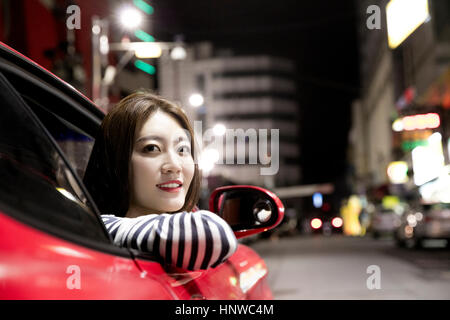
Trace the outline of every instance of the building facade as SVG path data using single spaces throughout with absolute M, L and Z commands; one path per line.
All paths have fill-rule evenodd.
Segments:
M 449 164 L 448 157 L 449 122 L 448 118 L 450 89 L 450 4 L 445 1 L 426 1 L 430 15 L 396 47 L 389 47 L 388 40 L 387 6 L 391 5 L 396 1 L 381 0 L 377 1 L 358 1 L 360 19 L 359 29 L 361 72 L 360 76 L 362 86 L 359 99 L 353 103 L 353 126 L 350 138 L 352 152 L 351 157 L 355 172 L 354 178 L 356 191 L 364 193 L 368 188 L 374 188 L 391 183 L 386 170 L 392 161 L 404 161 L 408 166 L 409 179 L 405 186 L 414 187 L 414 177 L 419 171 L 414 172 L 413 150 L 419 146 L 427 146 L 429 137 L 435 133 L 442 137 L 443 156 L 446 158 L 442 165 Z M 437 127 L 423 125 L 416 128 L 403 128 L 404 119 L 428 114 L 439 114 L 440 123 Z M 375 5 L 380 8 L 381 28 L 370 29 L 366 23 L 369 16 L 368 7 Z M 394 18 L 396 22 L 407 20 L 400 15 Z M 406 9 L 403 14 L 410 14 Z

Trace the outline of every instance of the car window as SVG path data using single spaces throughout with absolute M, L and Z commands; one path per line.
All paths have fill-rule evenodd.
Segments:
M 4 76 L 0 72 L 0 98 L 2 102 L 0 113 L 0 210 L 35 226 L 65 237 L 75 238 L 81 241 L 88 240 L 94 240 L 98 243 L 110 243 L 110 239 L 96 213 L 94 207 L 81 184 L 78 175 L 64 159 L 61 149 L 72 149 L 72 153 L 76 159 L 77 142 L 90 143 L 88 136 L 81 137 L 81 132 L 76 130 L 47 110 L 28 98 L 23 99 Z M 50 137 L 49 133 L 59 140 L 60 148 Z M 82 170 L 84 165 L 82 160 L 78 169 Z
M 70 164 L 75 170 L 79 177 L 83 177 L 84 175 L 95 140 L 82 130 L 50 111 L 43 105 L 36 101 L 26 94 L 22 94 L 22 96 L 26 102 L 38 117 L 58 144 Z

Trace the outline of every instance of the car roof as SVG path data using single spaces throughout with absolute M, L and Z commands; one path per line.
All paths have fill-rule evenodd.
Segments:
M 43 80 L 57 89 L 60 90 L 80 104 L 85 109 L 100 120 L 104 118 L 105 112 L 97 106 L 88 98 L 69 84 L 32 60 L 0 41 L 0 57 L 8 62 L 25 70 L 38 78 Z

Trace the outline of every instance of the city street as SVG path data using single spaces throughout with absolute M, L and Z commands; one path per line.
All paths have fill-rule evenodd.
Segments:
M 369 237 L 348 237 L 337 235 L 332 237 L 314 236 L 298 236 L 273 240 L 262 240 L 249 245 L 260 254 L 265 261 L 269 269 L 268 279 L 275 299 L 430 299 L 450 299 L 450 251 L 438 243 L 430 242 L 428 248 L 417 250 L 400 249 L 396 247 L 393 239 L 385 239 L 375 240 Z M 367 280 L 374 273 L 368 272 L 367 267 L 377 265 L 380 269 L 380 288 L 368 289 Z

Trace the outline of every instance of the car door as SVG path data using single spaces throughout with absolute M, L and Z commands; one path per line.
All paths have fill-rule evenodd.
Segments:
M 99 111 L 91 107 L 91 112 L 79 103 L 79 97 L 61 82 L 54 77 L 9 49 L 0 46 L 0 285 L 0 299 L 177 299 L 161 275 L 165 272 L 157 262 L 150 262 L 150 268 L 144 273 L 135 262 L 130 251 L 114 246 L 100 219 L 95 205 L 81 182 L 80 176 L 83 172 L 87 159 L 79 156 L 81 152 L 88 151 L 93 141 L 91 134 L 100 123 Z M 42 79 L 54 81 L 54 85 Z
M 268 269 L 263 260 L 250 248 L 244 245 L 239 245 L 237 251 L 226 261 L 215 268 L 210 268 L 206 270 L 193 271 L 189 271 L 179 268 L 164 266 L 164 274 L 165 282 L 169 284 L 171 288 L 179 299 L 190 300 L 241 300 L 245 299 L 252 300 L 266 300 L 273 299 L 272 294 L 267 282 Z M 153 266 L 153 262 L 146 259 L 145 255 L 137 253 L 136 260 L 141 269 L 149 272 Z

